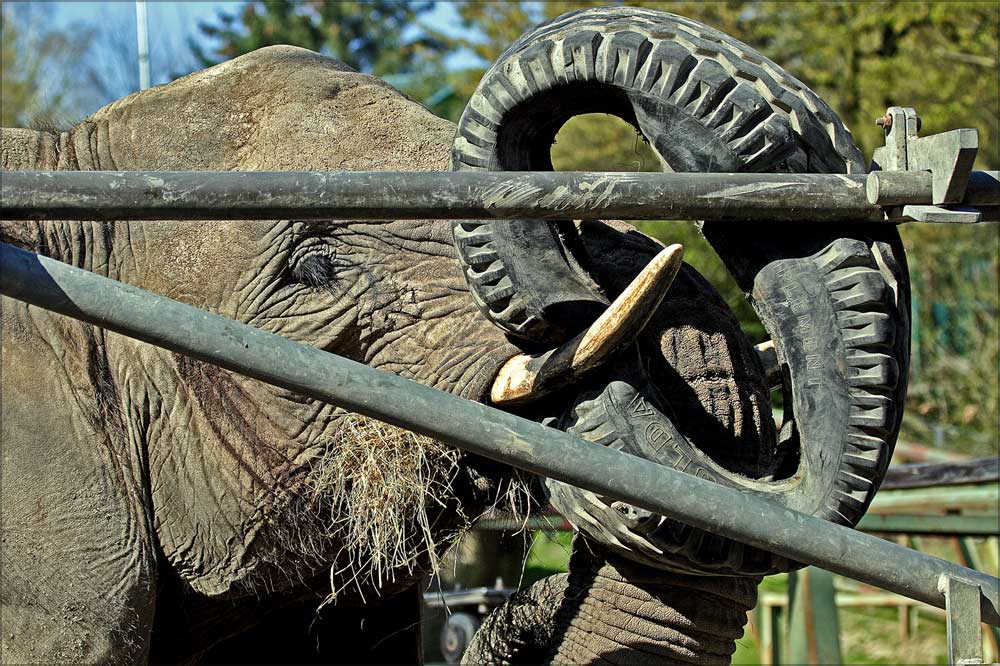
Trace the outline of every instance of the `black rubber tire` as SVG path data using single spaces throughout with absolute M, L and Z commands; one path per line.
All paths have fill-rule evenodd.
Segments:
M 600 8 L 574 11 L 534 28 L 507 49 L 485 75 L 460 120 L 451 163 L 458 170 L 551 170 L 549 148 L 560 127 L 572 116 L 599 111 L 619 116 L 637 127 L 672 171 L 757 171 L 863 173 L 863 157 L 838 117 L 806 86 L 748 46 L 698 22 L 663 12 L 626 8 Z M 786 415 L 778 451 L 790 451 L 778 475 L 803 487 L 792 504 L 796 509 L 851 526 L 863 515 L 888 465 L 902 416 L 909 354 L 909 281 L 901 242 L 894 227 L 870 224 L 817 225 L 806 220 L 800 225 L 768 223 L 706 223 L 702 230 L 747 295 L 774 341 L 784 373 Z M 582 267 L 588 264 L 569 224 L 486 220 L 455 223 L 455 240 L 471 290 L 485 315 L 507 332 L 539 343 L 561 339 L 582 327 L 607 299 Z

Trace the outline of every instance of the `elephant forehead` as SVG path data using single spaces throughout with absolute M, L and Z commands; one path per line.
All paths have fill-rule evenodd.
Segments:
M 274 223 L 237 221 L 162 221 L 142 223 L 133 233 L 133 238 L 142 237 L 142 243 L 133 243 L 133 251 L 142 253 L 136 260 L 143 270 L 142 287 L 200 307 L 216 310 L 226 302 L 226 295 L 250 273 L 260 270 L 267 258 L 262 248 L 267 229 Z
M 376 79 L 358 74 L 337 74 L 337 88 L 326 97 L 302 96 L 280 107 L 259 107 L 256 141 L 261 148 L 245 159 L 246 168 L 262 170 L 286 170 L 315 168 L 319 165 L 328 170 L 447 170 L 451 140 L 455 130 L 451 123 L 433 115 L 386 84 Z M 268 149 L 280 146 L 287 149 Z
M 333 60 L 304 49 L 282 46 L 265 48 L 158 87 L 129 96 L 98 111 L 90 121 L 109 125 L 110 153 L 117 169 L 311 170 L 446 170 L 454 126 L 374 77 L 360 74 Z

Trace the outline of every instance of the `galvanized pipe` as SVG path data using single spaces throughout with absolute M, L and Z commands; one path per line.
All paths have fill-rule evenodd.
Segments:
M 915 205 L 933 204 L 932 184 L 933 178 L 930 171 L 874 171 L 868 174 L 866 185 L 868 202 L 882 206 Z M 962 205 L 974 207 L 994 207 L 1000 205 L 1000 171 L 973 171 L 970 175 L 963 198 Z
M 1000 627 L 1000 579 L 879 539 L 597 444 L 490 407 L 470 401 L 113 280 L 4 244 L 0 244 L 0 294 L 175 351 L 259 380 L 430 436 L 471 452 L 600 493 L 758 547 L 943 608 L 946 602 L 937 585 L 941 573 L 956 576 L 981 586 L 983 620 Z
M 0 217 L 7 219 L 76 219 L 81 220 L 224 219 L 377 220 L 400 219 L 626 219 L 765 220 L 803 223 L 830 221 L 885 221 L 881 206 L 930 203 L 932 186 L 929 172 L 877 172 L 867 175 L 709 173 L 492 172 L 51 172 L 5 171 L 0 178 Z M 1000 205 L 1000 182 L 996 172 L 972 172 L 963 205 L 991 208 Z
M 845 220 L 882 221 L 882 210 L 867 201 L 864 175 L 705 173 L 485 172 L 70 172 L 7 171 L 0 177 L 0 216 L 9 219 L 143 220 L 156 219 L 290 219 L 305 220 L 474 219 L 661 219 L 813 221 Z

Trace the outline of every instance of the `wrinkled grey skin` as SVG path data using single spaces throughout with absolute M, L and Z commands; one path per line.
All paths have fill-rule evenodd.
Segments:
M 236 599 L 297 588 L 314 575 L 329 592 L 328 570 L 341 544 L 308 542 L 320 516 L 303 515 L 294 505 L 296 485 L 329 443 L 342 415 L 338 410 L 141 343 L 3 299 L 3 547 L 3 662 L 141 662 L 147 654 L 159 579 L 177 577 L 196 597 Z M 481 399 L 501 362 L 515 351 L 475 310 L 454 257 L 448 224 L 434 222 L 310 225 L 286 220 L 277 222 L 3 223 L 3 239 L 110 277 L 467 397 Z M 381 82 L 302 49 L 275 46 L 111 104 L 72 130 L 57 136 L 28 130 L 3 130 L 3 169 L 444 170 L 453 127 Z
M 137 663 L 196 659 L 215 643 L 242 632 L 295 662 L 308 659 L 308 651 L 282 650 L 281 608 L 303 603 L 313 610 L 327 593 L 343 544 L 323 536 L 332 517 L 300 504 L 305 477 L 331 446 L 371 446 L 336 438 L 343 412 L 123 337 L 2 299 L 2 539 L 0 660 L 6 663 Z M 500 365 L 518 351 L 475 307 L 461 275 L 447 222 L 308 224 L 285 220 L 271 222 L 1 223 L 0 239 L 252 325 L 472 399 L 483 400 Z M 2 131 L 2 169 L 214 170 L 445 170 L 454 128 L 383 83 L 310 52 L 290 47 L 271 47 L 113 103 L 68 132 Z M 742 628 L 753 585 L 727 579 L 671 586 L 651 604 L 635 602 L 599 553 L 591 554 L 567 578 L 535 589 L 539 611 L 488 626 L 472 661 L 588 661 L 624 655 L 641 664 L 693 659 L 701 639 L 683 632 L 709 614 L 713 663 L 725 658 Z M 658 249 L 656 243 L 628 228 L 591 224 L 582 236 L 599 263 L 589 267 L 613 297 Z M 481 460 L 464 458 L 435 524 L 436 534 L 451 535 L 499 493 L 509 473 Z M 694 273 L 685 269 L 674 288 L 688 303 L 660 323 L 692 334 L 683 345 L 664 333 L 663 348 L 725 349 L 735 318 L 710 331 L 683 323 L 685 311 L 708 323 L 724 305 Z M 363 596 L 334 574 L 339 606 L 367 606 L 404 616 L 390 601 L 429 565 L 423 561 Z M 681 627 L 639 637 L 621 610 L 651 610 L 651 626 Z M 337 619 L 344 647 L 357 642 L 360 610 Z M 728 432 L 753 431 L 751 416 L 729 416 Z M 714 388 L 705 414 L 729 410 Z M 355 660 L 335 644 L 325 658 Z M 678 368 L 679 359 L 666 352 L 658 362 Z M 746 348 L 725 362 L 742 368 Z

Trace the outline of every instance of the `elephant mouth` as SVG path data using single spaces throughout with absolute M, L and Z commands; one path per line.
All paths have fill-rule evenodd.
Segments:
M 560 389 L 571 385 L 605 365 L 619 350 L 632 344 L 661 304 L 682 263 L 683 246 L 676 244 L 662 250 L 600 316 L 587 329 L 563 344 L 542 353 L 516 355 L 502 366 L 490 390 L 490 400 L 497 405 L 523 404 L 536 401 Z
M 515 345 L 507 342 L 483 352 L 468 369 L 465 377 L 454 385 L 460 397 L 489 405 L 491 393 L 498 377 L 502 374 L 502 370 L 511 360 L 519 355 L 520 349 Z

